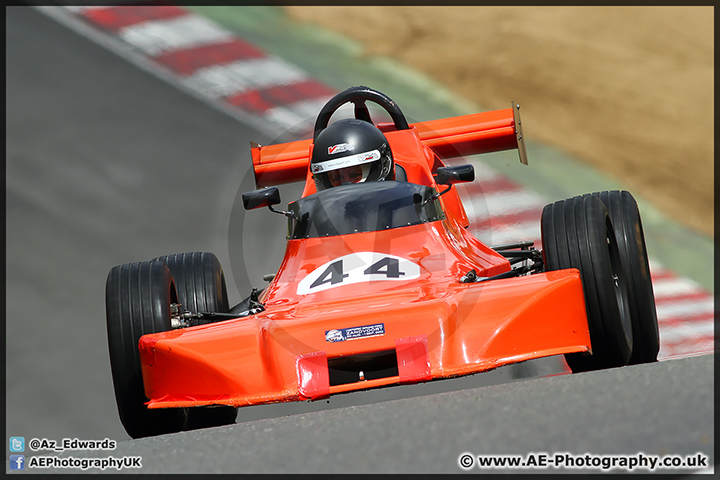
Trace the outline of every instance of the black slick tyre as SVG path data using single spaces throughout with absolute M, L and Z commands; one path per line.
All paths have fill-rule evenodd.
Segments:
M 178 302 L 175 287 L 170 271 L 163 263 L 150 261 L 115 266 L 109 272 L 106 283 L 106 316 L 110 361 L 117 405 L 121 422 L 132 439 L 181 431 L 186 427 L 188 416 L 185 408 L 159 409 L 148 409 L 144 404 L 147 400 L 144 390 L 138 347 L 139 338 L 143 335 L 171 330 L 170 304 Z
M 155 259 L 167 265 L 174 279 L 178 295 L 178 299 L 184 311 L 190 312 L 219 313 L 227 313 L 229 309 L 227 290 L 224 272 L 218 259 L 213 253 L 205 252 L 193 252 L 161 256 Z
M 633 339 L 633 348 L 629 364 L 651 363 L 656 361 L 659 350 L 659 332 L 655 302 L 643 229 L 639 210 L 635 199 L 628 191 L 609 191 L 597 192 L 588 195 L 596 196 L 602 200 L 608 210 L 613 224 L 624 273 L 627 280 L 629 305 L 629 309 L 632 321 Z
M 213 253 L 207 252 L 192 252 L 161 256 L 154 259 L 167 265 L 174 279 L 180 304 L 183 311 L 191 312 L 216 313 L 229 313 L 229 307 L 226 283 L 224 273 L 219 261 Z M 231 406 L 209 406 L 207 407 L 193 407 L 188 409 L 189 417 L 187 429 L 205 428 L 230 424 L 234 423 L 237 415 L 238 408 Z
M 580 271 L 585 299 L 593 355 L 579 354 L 567 354 L 565 358 L 573 373 L 627 365 L 632 351 L 633 339 L 631 321 L 628 306 L 628 290 L 622 269 L 620 255 L 610 216 L 603 202 L 594 196 L 580 196 L 556 202 L 544 207 L 541 218 L 543 253 L 545 266 L 547 271 L 574 268 Z

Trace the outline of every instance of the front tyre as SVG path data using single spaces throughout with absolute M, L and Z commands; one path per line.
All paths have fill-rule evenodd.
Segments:
M 177 294 L 171 274 L 167 266 L 161 262 L 149 261 L 115 266 L 109 272 L 106 283 L 106 316 L 110 361 L 117 405 L 121 421 L 128 434 L 133 438 L 138 438 L 182 431 L 186 426 L 188 419 L 187 408 L 158 409 L 148 409 L 145 404 L 147 400 L 144 390 L 138 346 L 141 335 L 171 330 L 170 303 L 177 303 Z
M 632 320 L 633 340 L 633 348 L 629 363 L 636 364 L 656 362 L 659 349 L 659 332 L 655 302 L 643 229 L 638 207 L 634 198 L 628 191 L 609 191 L 597 192 L 588 195 L 596 196 L 602 200 L 609 212 L 614 228 L 624 274 L 627 279 L 630 316 Z
M 167 265 L 175 281 L 179 303 L 183 306 L 184 310 L 189 312 L 220 313 L 228 313 L 229 305 L 225 277 L 220 262 L 214 254 L 209 252 L 192 252 L 160 256 L 155 259 Z
M 211 313 L 229 313 L 229 305 L 225 277 L 220 262 L 214 254 L 209 252 L 192 252 L 167 255 L 154 259 L 167 265 L 174 279 L 177 289 L 178 301 L 183 307 L 185 311 Z M 193 407 L 188 410 L 189 417 L 187 429 L 205 428 L 235 423 L 238 408 L 230 406 L 209 406 L 207 407 Z
M 579 269 L 581 275 L 585 299 L 593 355 L 581 354 L 566 354 L 565 358 L 572 371 L 578 372 L 602 369 L 627 365 L 632 351 L 633 335 L 628 303 L 628 290 L 624 273 L 622 269 L 619 250 L 609 213 L 601 200 L 591 195 L 559 201 L 544 207 L 541 219 L 542 239 L 544 260 L 547 271 L 571 268 Z

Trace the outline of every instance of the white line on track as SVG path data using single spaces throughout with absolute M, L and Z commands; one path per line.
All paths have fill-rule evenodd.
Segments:
M 84 12 L 102 10 L 112 8 L 117 8 L 113 6 L 65 6 L 61 8 L 63 8 L 74 13 L 79 14 L 83 14 Z
M 118 34 L 121 38 L 152 56 L 154 56 L 169 50 L 176 50 L 223 42 L 234 37 L 233 33 L 221 28 L 216 24 L 198 16 L 189 15 L 167 20 L 148 21 L 122 29 Z
M 317 113 L 327 102 L 329 98 L 318 99 L 303 101 L 284 106 L 273 107 L 265 112 L 265 117 L 269 120 L 283 126 L 288 129 L 292 130 L 298 128 L 302 128 L 308 121 L 313 122 L 317 115 Z
M 686 278 L 675 277 L 677 278 L 666 278 L 655 280 L 653 282 L 653 288 L 656 299 L 665 296 L 672 296 L 689 295 L 698 293 L 702 293 L 705 291 L 698 284 Z
M 502 191 L 484 195 L 479 199 L 470 203 L 475 206 L 474 210 L 480 212 L 486 212 L 493 217 L 499 217 L 534 209 L 541 210 L 546 203 L 542 197 L 534 192 L 527 190 L 505 192 L 507 191 Z
M 681 317 L 688 316 L 686 317 L 714 313 L 714 298 L 709 298 L 705 300 L 680 301 L 675 303 L 665 304 L 661 303 L 657 305 L 656 304 L 658 319 Z
M 266 58 L 238 61 L 223 65 L 214 66 L 201 69 L 183 81 L 187 86 L 215 99 L 249 90 L 259 89 L 281 85 L 288 85 L 309 79 L 303 71 L 275 58 L 267 57 Z
M 687 322 L 681 325 L 670 327 L 660 327 L 659 331 L 660 333 L 661 342 L 670 342 L 677 341 L 681 339 L 693 339 L 705 336 L 710 336 L 714 335 L 714 320 L 707 320 L 709 321 L 695 322 Z
M 498 245 L 522 241 L 535 241 L 535 248 L 540 248 L 540 242 L 541 234 L 539 221 L 516 224 L 508 224 L 496 226 L 490 228 L 472 229 L 472 220 L 471 223 L 471 232 L 480 239 L 491 239 L 490 245 Z

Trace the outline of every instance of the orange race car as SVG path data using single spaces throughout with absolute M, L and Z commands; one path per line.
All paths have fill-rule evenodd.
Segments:
M 344 392 L 396 384 L 414 383 L 486 371 L 508 364 L 562 353 L 573 372 L 657 361 L 658 327 L 642 227 L 636 202 L 627 191 L 595 192 L 546 205 L 541 216 L 543 250 L 534 249 L 531 241 L 490 247 L 468 233 L 468 218 L 453 183 L 474 181 L 473 165 L 445 165 L 447 158 L 518 148 L 521 163 L 528 164 L 517 107 L 408 125 L 400 108 L 388 96 L 367 87 L 353 87 L 333 97 L 318 114 L 312 139 L 251 148 L 257 190 L 243 194 L 245 209 L 264 207 L 288 217 L 288 239 L 283 262 L 267 287 L 229 308 L 223 270 L 213 253 L 177 254 L 111 268 L 106 285 L 107 326 L 113 379 L 120 418 L 130 436 L 139 437 L 234 422 L 238 406 L 317 399 Z M 272 207 L 281 203 L 277 184 L 305 181 L 302 196 L 282 211 Z M 382 106 L 392 121 L 374 124 L 366 101 Z M 355 118 L 329 121 L 337 109 L 353 103 Z

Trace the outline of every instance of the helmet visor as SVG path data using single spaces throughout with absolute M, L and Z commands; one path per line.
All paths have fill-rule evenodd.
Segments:
M 357 165 L 334 170 L 328 172 L 327 177 L 332 186 L 334 187 L 350 183 L 359 183 L 365 181 L 370 170 L 369 165 L 365 164 L 361 165 Z

